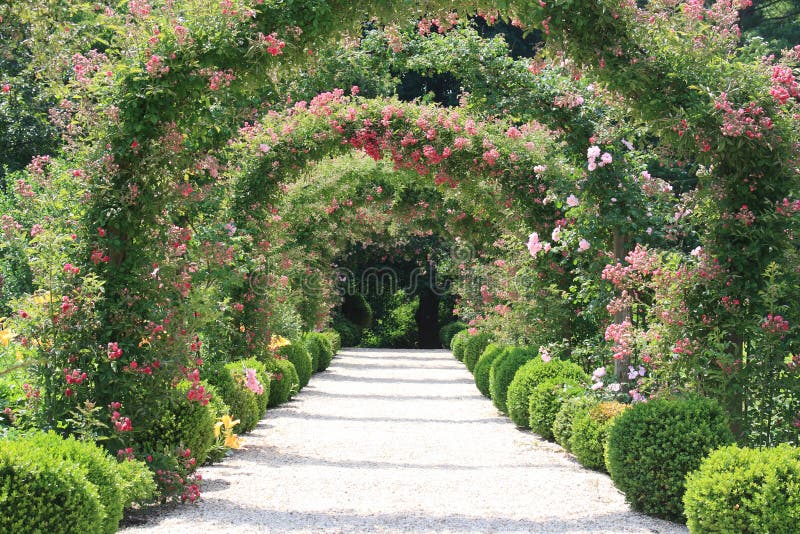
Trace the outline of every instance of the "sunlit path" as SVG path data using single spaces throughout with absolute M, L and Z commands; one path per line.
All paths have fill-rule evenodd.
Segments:
M 632 512 L 606 475 L 583 469 L 558 447 L 527 432 L 520 432 L 476 391 L 471 375 L 446 351 L 346 350 L 293 401 L 270 412 L 254 433 L 246 437 L 246 448 L 224 463 L 204 469 L 203 501 L 198 505 L 177 507 L 123 532 L 201 533 L 206 532 L 581 532 L 686 532 L 684 528 Z

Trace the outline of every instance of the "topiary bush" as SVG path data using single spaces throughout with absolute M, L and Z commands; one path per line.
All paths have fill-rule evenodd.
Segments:
M 342 348 L 342 342 L 340 334 L 334 329 L 326 329 L 320 333 L 327 338 L 330 343 L 332 350 L 333 355 L 337 354 Z
M 105 513 L 96 485 L 89 481 L 86 468 L 74 462 L 66 461 L 54 450 L 32 447 L 26 439 L 14 440 L 0 440 L 0 528 L 0 532 L 15 533 L 29 532 L 48 533 L 65 533 L 76 532 L 92 534 L 103 534 Z
M 233 364 L 209 366 L 203 369 L 209 382 L 214 385 L 229 409 L 229 416 L 240 421 L 236 431 L 243 433 L 253 431 L 260 419 L 260 409 L 256 394 L 235 380 L 233 372 L 229 366 L 237 364 Z
M 599 403 L 584 411 L 580 411 L 574 416 L 571 429 L 570 446 L 571 451 L 582 465 L 588 468 L 598 470 L 605 470 L 604 451 L 609 429 L 614 419 L 627 409 L 628 405 L 613 401 Z
M 572 434 L 572 424 L 573 420 L 577 414 L 587 411 L 599 402 L 596 398 L 587 396 L 576 397 L 565 400 L 561 405 L 555 417 L 552 427 L 552 431 L 555 441 L 567 451 L 571 451 L 570 442 Z
M 492 363 L 504 352 L 512 347 L 497 343 L 490 343 L 484 350 L 475 366 L 473 374 L 477 388 L 485 397 L 490 397 L 490 371 Z
M 372 322 L 373 316 L 372 308 L 364 296 L 358 292 L 351 294 L 346 294 L 341 308 L 342 315 L 348 320 L 354 324 L 362 328 L 368 328 Z
M 456 321 L 449 323 L 440 328 L 439 335 L 443 348 L 450 348 L 453 337 L 459 332 L 467 329 L 468 325 L 461 321 Z
M 312 358 L 312 364 L 313 372 L 320 372 L 325 370 L 329 366 L 333 356 L 333 349 L 328 339 L 323 335 L 317 332 L 309 332 L 304 335 L 302 339 Z
M 479 358 L 491 340 L 491 334 L 483 332 L 475 335 L 472 335 L 467 338 L 464 347 L 464 355 L 463 360 L 467 368 L 471 372 L 473 372 Z
M 309 383 L 312 372 L 312 366 L 313 362 L 310 354 L 303 343 L 297 342 L 293 342 L 292 344 L 284 346 L 278 349 L 277 354 L 281 357 L 291 362 L 294 366 L 298 376 L 299 384 L 299 389 L 301 389 Z
M 86 479 L 96 487 L 100 504 L 104 513 L 103 519 L 98 526 L 100 532 L 111 534 L 116 532 L 123 514 L 124 495 L 122 489 L 123 482 L 119 474 L 117 461 L 93 443 L 78 441 L 71 437 L 65 439 L 53 432 L 35 434 L 23 439 L 28 446 L 62 461 L 74 463 L 84 468 L 86 472 Z
M 288 360 L 273 358 L 266 362 L 265 367 L 273 376 L 270 383 L 269 402 L 269 407 L 272 408 L 288 401 L 291 397 L 295 395 L 299 389 L 299 380 L 297 372 L 293 364 Z
M 528 362 L 518 370 L 508 388 L 506 404 L 510 418 L 520 428 L 529 428 L 529 397 L 534 388 L 539 384 L 548 379 L 555 378 L 571 379 L 580 382 L 589 382 L 589 377 L 580 366 L 569 361 L 553 360 L 545 362 L 538 357 Z
M 738 532 L 745 533 L 796 533 L 800 524 L 800 450 L 785 443 L 774 448 L 764 449 L 740 448 L 734 444 L 714 451 L 702 462 L 697 470 L 690 473 L 686 480 L 683 502 L 688 527 L 692 533 L 702 534 Z
M 349 347 L 355 347 L 360 345 L 362 338 L 362 329 L 353 323 L 343 318 L 339 318 L 333 321 L 332 327 L 340 336 L 342 346 Z
M 684 398 L 659 398 L 635 405 L 618 418 L 609 434 L 607 457 L 608 466 L 612 479 L 634 508 L 645 513 L 669 519 L 680 520 L 683 515 L 683 499 L 686 475 L 699 467 L 702 460 L 710 451 L 733 442 L 726 415 L 717 402 L 711 399 L 693 396 Z
M 143 505 L 152 501 L 155 495 L 156 489 L 156 484 L 153 477 L 153 473 L 144 462 L 131 459 L 125 459 L 117 464 L 117 471 L 119 475 L 122 504 L 123 508 L 127 509 L 135 505 Z
M 579 381 L 569 378 L 558 377 L 545 380 L 537 385 L 529 395 L 529 427 L 545 439 L 552 441 L 554 437 L 552 428 L 557 414 L 565 401 L 571 398 L 581 396 L 586 392 L 586 388 Z
M 450 348 L 454 357 L 459 361 L 463 361 L 464 350 L 469 334 L 467 330 L 463 330 L 456 333 L 452 338 Z
M 507 406 L 506 401 L 508 388 L 514 377 L 518 369 L 533 359 L 537 357 L 538 348 L 520 347 L 516 347 L 505 351 L 495 359 L 490 368 L 490 392 L 491 398 L 494 404 L 502 413 L 507 414 Z

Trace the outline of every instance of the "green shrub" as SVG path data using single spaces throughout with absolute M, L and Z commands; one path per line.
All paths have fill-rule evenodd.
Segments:
M 99 527 L 101 532 L 112 534 L 117 531 L 119 523 L 123 515 L 123 502 L 122 481 L 118 473 L 118 462 L 105 451 L 97 447 L 94 443 L 78 441 L 71 437 L 65 439 L 52 432 L 35 434 L 22 440 L 30 447 L 65 462 L 75 463 L 84 468 L 86 472 L 86 479 L 96 486 L 100 503 L 104 513 L 104 517 Z
M 495 406 L 503 413 L 507 413 L 507 406 L 506 401 L 508 388 L 514 377 L 518 369 L 533 359 L 537 357 L 538 348 L 524 348 L 516 347 L 506 351 L 495 359 L 490 368 L 490 392 L 491 398 Z
M 699 467 L 702 460 L 710 451 L 733 441 L 725 413 L 716 401 L 700 397 L 675 398 L 660 398 L 638 404 L 618 418 L 609 434 L 607 461 L 612 479 L 634 508 L 649 514 L 680 521 L 683 513 L 683 498 L 686 475 Z
M 614 419 L 628 408 L 628 405 L 612 401 L 610 402 L 601 402 L 586 410 L 578 412 L 574 417 L 572 422 L 570 442 L 570 449 L 580 463 L 589 469 L 605 470 L 604 451 L 609 429 Z
M 299 389 L 301 389 L 309 383 L 312 372 L 312 358 L 309 352 L 303 343 L 298 342 L 293 343 L 279 348 L 277 352 L 279 356 L 289 361 L 293 364 L 298 375 L 299 383 Z
M 464 351 L 467 339 L 469 336 L 468 330 L 463 330 L 456 333 L 452 338 L 450 347 L 453 355 L 458 361 L 463 361 Z
M 342 342 L 341 335 L 334 329 L 326 329 L 320 333 L 329 340 L 331 346 L 333 355 L 337 354 L 341 350 L 342 346 Z
M 473 372 L 476 385 L 479 391 L 486 397 L 490 397 L 490 378 L 489 376 L 492 363 L 506 350 L 510 350 L 509 346 L 496 343 L 490 343 L 485 349 L 478 360 L 476 364 Z
M 362 329 L 353 323 L 343 318 L 339 318 L 333 321 L 332 327 L 340 336 L 342 346 L 349 347 L 355 347 L 361 345 L 362 335 Z
M 227 365 L 210 366 L 204 369 L 208 380 L 214 385 L 229 409 L 229 416 L 240 421 L 237 431 L 243 433 L 252 431 L 260 420 L 259 403 L 256 394 L 235 380 L 233 373 Z
M 274 358 L 267 361 L 265 365 L 266 369 L 273 375 L 270 385 L 269 400 L 269 407 L 272 408 L 288 401 L 291 397 L 295 395 L 299 389 L 299 380 L 297 372 L 293 364 L 288 360 Z
M 122 495 L 122 506 L 126 509 L 134 505 L 142 505 L 151 502 L 155 496 L 156 488 L 156 484 L 153 477 L 153 473 L 144 462 L 128 459 L 122 461 L 117 464 L 117 470 L 120 480 L 120 488 Z
M 67 534 L 74 533 L 103 534 L 105 512 L 96 486 L 89 481 L 86 468 L 74 462 L 65 461 L 56 451 L 32 447 L 26 439 L 0 441 L 0 532 L 13 533 Z
M 580 366 L 571 362 L 560 360 L 552 360 L 546 363 L 538 357 L 528 362 L 517 371 L 508 387 L 506 404 L 509 416 L 518 427 L 529 428 L 529 397 L 534 388 L 539 384 L 548 379 L 557 377 L 574 380 L 580 382 L 588 382 L 589 378 Z
M 359 293 L 345 295 L 341 310 L 343 316 L 348 320 L 361 328 L 368 328 L 372 322 L 373 316 L 372 308 L 363 295 Z
M 572 398 L 565 400 L 561 405 L 555 417 L 552 427 L 552 431 L 555 441 L 567 451 L 571 451 L 570 440 L 572 433 L 572 423 L 574 418 L 577 414 L 588 410 L 599 402 L 596 398 L 587 396 Z
M 302 337 L 303 341 L 312 358 L 313 372 L 319 372 L 324 371 L 329 366 L 333 356 L 333 350 L 328 339 L 322 334 L 315 332 L 309 332 Z
M 584 395 L 586 388 L 579 381 L 569 378 L 557 377 L 545 380 L 537 385 L 529 395 L 529 427 L 545 439 L 552 441 L 554 437 L 552 428 L 557 414 L 563 404 L 567 399 Z
M 697 534 L 726 533 L 730 532 L 784 534 L 797 533 L 800 522 L 800 449 L 785 444 L 769 449 L 757 449 L 741 448 L 735 445 L 724 447 L 710 453 L 697 470 L 688 475 L 683 501 L 690 531 Z
M 448 348 L 451 346 L 452 338 L 459 332 L 468 328 L 466 323 L 459 321 L 455 321 L 441 327 L 439 334 L 440 340 L 443 347 Z
M 266 363 L 252 357 L 247 359 L 242 360 L 229 364 L 235 378 L 238 383 L 246 385 L 246 369 L 255 369 L 258 382 L 262 390 L 262 394 L 256 394 L 259 420 L 265 416 L 271 397 L 271 392 L 273 379 L 270 374 Z
M 464 355 L 463 360 L 467 368 L 471 372 L 473 372 L 479 358 L 491 340 L 491 334 L 485 332 L 470 336 L 466 340 L 464 347 Z

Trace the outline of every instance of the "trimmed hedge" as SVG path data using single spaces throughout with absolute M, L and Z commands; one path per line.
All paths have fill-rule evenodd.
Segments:
M 476 386 L 483 396 L 490 398 L 490 370 L 493 363 L 503 352 L 510 349 L 510 346 L 497 343 L 490 343 L 484 350 L 474 368 L 474 377 Z
M 461 321 L 456 321 L 449 323 L 440 328 L 439 335 L 443 347 L 448 348 L 451 346 L 452 338 L 459 332 L 468 328 L 467 324 Z
M 272 358 L 264 364 L 267 371 L 272 373 L 273 377 L 270 382 L 268 407 L 272 408 L 288 401 L 291 397 L 295 395 L 299 389 L 299 380 L 297 372 L 293 364 L 288 360 Z
M 91 534 L 104 534 L 106 512 L 95 484 L 89 481 L 87 469 L 75 462 L 64 461 L 58 450 L 44 450 L 32 446 L 27 439 L 14 440 L 0 440 L 0 524 L 0 532 L 19 533 L 65 534 L 76 532 Z
M 234 371 L 234 377 L 240 384 L 244 384 L 245 378 L 245 369 L 255 369 L 257 378 L 263 389 L 262 395 L 256 394 L 256 398 L 259 412 L 259 420 L 265 416 L 271 397 L 271 393 L 273 385 L 273 381 L 270 376 L 266 364 L 254 357 L 232 363 L 235 365 L 229 364 Z
M 494 404 L 502 413 L 507 414 L 507 406 L 506 401 L 508 388 L 514 377 L 518 369 L 538 356 L 538 347 L 530 348 L 515 347 L 503 352 L 500 356 L 495 359 L 490 368 L 490 392 L 491 398 Z
M 702 460 L 710 451 L 733 442 L 726 415 L 717 402 L 711 399 L 693 396 L 684 398 L 659 398 L 636 404 L 618 418 L 609 434 L 607 456 L 607 462 L 612 479 L 634 508 L 648 514 L 679 521 L 683 516 L 683 499 L 686 475 L 700 466 Z
M 320 372 L 327 369 L 331 362 L 334 354 L 333 349 L 327 337 L 320 333 L 316 332 L 309 332 L 303 335 L 302 340 L 310 354 L 312 358 L 312 366 L 313 372 Z
M 572 434 L 572 422 L 576 415 L 588 410 L 599 402 L 596 398 L 587 396 L 568 399 L 562 403 L 555 417 L 552 427 L 552 431 L 555 441 L 567 451 L 571 451 L 570 442 Z
M 332 355 L 336 354 L 341 350 L 342 346 L 342 339 L 340 334 L 334 329 L 326 329 L 320 333 L 327 338 L 331 346 L 332 350 Z
M 800 520 L 800 450 L 785 443 L 770 449 L 758 449 L 742 448 L 732 445 L 714 451 L 703 461 L 698 469 L 688 475 L 683 502 L 690 532 L 701 534 L 740 532 L 755 533 L 788 534 L 797 532 Z
M 292 344 L 281 347 L 277 350 L 278 355 L 289 361 L 293 364 L 298 375 L 300 390 L 309 383 L 312 372 L 313 361 L 311 356 L 305 345 L 299 342 L 293 342 Z
M 604 452 L 609 430 L 615 418 L 628 409 L 628 405 L 613 401 L 608 402 L 601 402 L 585 411 L 578 412 L 573 419 L 571 428 L 570 447 L 577 460 L 587 468 L 598 470 L 606 470 Z
M 562 405 L 567 399 L 583 395 L 586 391 L 579 381 L 569 378 L 557 377 L 545 380 L 537 385 L 529 395 L 529 427 L 545 439 L 552 441 L 554 437 L 552 428 L 557 414 Z
M 461 330 L 454 335 L 451 342 L 450 348 L 454 357 L 459 361 L 463 361 L 464 354 L 464 350 L 469 334 L 467 330 Z
M 153 472 L 149 468 L 144 462 L 130 459 L 126 459 L 117 464 L 117 469 L 120 479 L 120 488 L 122 495 L 122 504 L 124 509 L 127 509 L 134 505 L 143 505 L 151 502 L 155 495 L 156 491 L 156 483 L 153 476 Z
M 538 357 L 528 362 L 517 371 L 508 388 L 506 404 L 510 418 L 520 428 L 529 428 L 529 398 L 531 393 L 536 386 L 546 380 L 559 377 L 566 379 L 572 379 L 579 382 L 589 382 L 589 377 L 580 366 L 571 362 L 560 360 L 553 360 L 545 362 Z
M 463 361 L 470 372 L 474 372 L 474 368 L 483 352 L 491 340 L 491 334 L 484 332 L 482 332 L 475 335 L 469 336 L 466 340 L 464 347 L 464 354 Z

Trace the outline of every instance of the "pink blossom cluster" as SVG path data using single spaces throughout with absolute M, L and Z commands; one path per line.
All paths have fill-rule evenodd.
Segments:
M 170 68 L 168 65 L 166 65 L 163 57 L 156 54 L 152 54 L 148 60 L 145 65 L 145 69 L 147 73 L 154 77 L 159 77 L 169 72 Z
M 122 415 L 116 410 L 112 412 L 111 421 L 114 425 L 116 432 L 128 432 L 133 430 L 132 423 L 130 418 Z
M 258 395 L 263 395 L 263 386 L 259 381 L 257 377 L 256 370 L 251 368 L 245 368 L 245 385 L 249 390 Z
M 76 52 L 71 59 L 73 71 L 77 82 L 83 84 L 87 84 L 91 82 L 91 76 L 100 70 L 102 66 L 109 61 L 106 55 L 95 50 L 92 50 L 85 55 Z
M 715 109 L 723 111 L 723 124 L 720 128 L 723 135 L 730 137 L 736 137 L 745 136 L 752 139 L 758 139 L 762 138 L 765 132 L 773 129 L 773 123 L 771 119 L 764 114 L 765 110 L 753 102 L 743 107 L 735 109 L 729 101 L 726 93 L 722 92 L 715 102 Z
M 601 153 L 600 147 L 593 145 L 587 150 L 588 170 L 593 171 L 608 164 L 612 163 L 613 159 L 610 153 L 606 152 Z M 596 160 L 600 157 L 600 161 Z
M 771 79 L 772 85 L 770 92 L 771 96 L 781 105 L 785 104 L 790 98 L 800 98 L 800 86 L 797 82 L 791 68 L 778 65 L 774 65 Z
M 617 360 L 628 358 L 632 355 L 633 329 L 632 325 L 629 320 L 625 319 L 622 323 L 612 323 L 606 328 L 604 337 L 606 341 L 613 341 L 613 345 L 612 350 L 614 351 L 613 358 Z
M 65 380 L 67 384 L 74 385 L 80 385 L 88 379 L 88 374 L 84 372 L 79 369 L 68 369 L 64 368 L 63 371 L 65 375 Z
M 768 314 L 766 318 L 760 326 L 766 331 L 774 334 L 783 334 L 789 330 L 789 322 L 780 315 Z M 783 338 L 783 335 L 780 336 Z
M 526 245 L 528 249 L 531 256 L 535 258 L 540 251 L 548 252 L 551 248 L 550 243 L 540 241 L 538 233 L 534 232 L 530 234 L 529 239 Z

